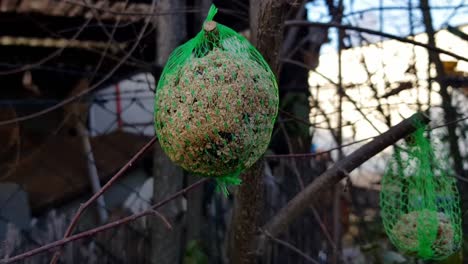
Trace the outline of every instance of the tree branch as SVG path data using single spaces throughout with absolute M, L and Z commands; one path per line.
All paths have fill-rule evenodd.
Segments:
M 70 236 L 74 230 L 81 216 L 88 207 L 95 201 L 108 189 L 133 165 L 135 161 L 139 159 L 156 141 L 157 137 L 155 136 L 144 146 L 112 177 L 103 187 L 84 203 L 80 206 L 78 210 L 72 219 L 64 235 L 64 239 Z M 57 251 L 52 258 L 51 263 L 56 263 L 59 257 L 60 251 Z
M 406 38 L 379 31 L 358 27 L 349 25 L 345 25 L 336 23 L 328 23 L 312 22 L 301 20 L 290 20 L 285 22 L 285 26 L 300 26 L 323 27 L 335 27 L 341 29 L 350 30 L 367 33 L 369 34 L 382 36 L 388 38 L 398 40 L 398 41 L 411 44 L 425 48 L 431 51 L 448 55 L 459 60 L 467 61 L 468 63 L 468 58 L 464 57 L 443 49 L 437 47 L 433 45 L 429 45 Z
M 170 225 L 165 218 L 158 215 L 155 212 L 156 209 L 161 207 L 173 200 L 199 187 L 204 183 L 211 179 L 207 178 L 204 178 L 185 188 L 173 194 L 164 200 L 154 205 L 149 209 L 120 219 L 98 227 L 67 237 L 34 249 L 13 257 L 6 259 L 0 260 L 1 264 L 13 263 L 56 248 L 64 245 L 76 240 L 82 239 L 88 237 L 93 236 L 98 233 L 126 224 L 144 216 L 151 215 L 156 215 L 161 218 L 161 221 L 169 228 Z
M 56 110 L 66 105 L 78 100 L 94 91 L 99 87 L 107 80 L 112 77 L 115 72 L 126 62 L 137 48 L 140 41 L 143 37 L 149 24 L 149 20 L 147 19 L 144 24 L 141 28 L 138 34 L 137 38 L 135 42 L 130 48 L 126 54 L 122 57 L 108 73 L 103 76 L 103 78 L 95 83 L 87 89 L 73 96 L 63 100 L 60 102 L 52 106 L 39 111 L 12 119 L 0 121 L 0 126 L 21 122 L 28 120 L 33 119 L 48 113 Z M 150 12 L 153 11 L 155 4 L 155 0 L 152 1 Z M 34 66 L 42 64 L 42 62 Z M 0 75 L 6 73 L 4 72 L 0 74 Z M 25 67 L 29 67 L 27 64 Z
M 422 113 L 418 113 L 404 120 L 384 133 L 378 136 L 372 141 L 366 144 L 345 158 L 339 161 L 321 175 L 298 194 L 271 219 L 262 229 L 273 236 L 276 236 L 284 231 L 288 226 L 294 220 L 308 208 L 312 203 L 317 201 L 321 194 L 325 189 L 330 188 L 344 178 L 350 172 L 389 146 L 393 145 L 399 140 L 403 138 L 417 129 L 415 123 L 429 123 L 429 118 Z M 257 254 L 262 254 L 266 243 L 266 238 L 264 234 L 260 234 L 257 241 Z
M 272 235 L 266 232 L 263 232 L 268 238 L 274 242 L 279 244 L 287 248 L 296 253 L 302 257 L 309 262 L 316 264 L 318 264 L 320 263 L 293 245 L 285 241 L 272 236 Z

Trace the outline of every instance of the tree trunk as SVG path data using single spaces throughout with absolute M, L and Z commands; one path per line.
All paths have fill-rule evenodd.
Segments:
M 197 15 L 194 22 L 195 28 L 195 30 L 200 30 L 202 27 L 204 21 L 208 12 L 213 1 L 211 0 L 195 0 L 195 6 L 199 7 L 201 12 Z
M 172 230 L 168 229 L 160 220 L 155 218 L 152 222 L 152 252 L 151 263 L 156 264 L 173 264 L 181 262 L 182 248 L 182 223 L 184 208 L 182 198 L 179 198 L 172 201 L 159 210 L 168 220 L 172 226 Z M 179 190 L 183 188 L 183 171 L 178 167 L 172 163 L 162 150 L 160 144 L 155 144 L 154 173 L 154 201 L 160 201 Z
M 155 21 L 157 29 L 157 53 L 156 51 L 157 56 L 156 60 L 157 64 L 161 66 L 165 64 L 170 54 L 186 37 L 186 18 L 185 14 L 168 14 L 164 15 L 160 15 L 156 17 Z M 159 0 L 158 3 L 158 9 L 162 12 L 172 10 L 185 8 L 185 1 L 179 0 Z
M 429 57 L 429 61 L 435 65 L 436 73 L 436 81 L 439 83 L 440 89 L 439 93 L 442 99 L 442 107 L 444 111 L 444 121 L 448 124 L 447 126 L 450 154 L 453 160 L 455 172 L 461 177 L 466 177 L 463 166 L 463 162 L 458 143 L 459 139 L 457 133 L 456 134 L 457 124 L 452 122 L 457 119 L 457 110 L 452 104 L 452 97 L 448 90 L 448 86 L 445 81 L 446 76 L 443 64 L 438 54 L 434 51 L 428 50 Z M 428 0 L 420 0 L 420 6 L 426 31 L 428 38 L 428 44 L 432 46 L 436 47 L 435 36 Z M 459 181 L 458 186 L 461 192 L 462 197 L 462 201 L 468 201 L 468 194 L 465 183 Z M 463 213 L 467 209 L 466 206 L 462 209 Z M 466 205 L 466 202 L 461 203 Z
M 187 210 L 185 220 L 186 218 L 186 229 L 184 241 L 185 247 L 192 242 L 196 241 L 197 243 L 201 242 L 201 231 L 203 224 L 204 220 L 202 215 L 203 207 L 203 188 L 201 188 L 191 192 L 187 194 Z M 191 175 L 187 175 L 187 185 L 191 185 L 200 179 L 199 177 Z
M 256 257 L 254 250 L 255 246 L 254 242 L 260 223 L 260 214 L 263 209 L 263 194 L 264 190 L 263 173 L 263 161 L 261 158 L 254 166 L 241 175 L 242 183 L 238 188 L 235 195 L 235 203 L 229 236 L 228 255 L 230 263 L 237 264 L 255 263 Z M 267 0 L 265 1 L 250 1 L 250 21 L 252 36 L 251 41 L 261 53 L 272 69 L 277 75 L 280 48 L 283 35 L 283 24 L 287 7 L 286 1 L 280 0 Z
M 229 232 L 229 241 L 228 246 L 230 247 L 228 251 L 230 263 L 255 263 L 254 241 L 258 228 L 260 225 L 260 219 L 263 206 L 263 190 L 264 186 L 263 181 L 263 160 L 259 160 L 246 172 L 242 174 L 242 185 L 237 189 L 235 198 L 234 211 Z
M 182 215 L 185 209 L 182 199 L 175 199 L 161 209 L 161 213 L 166 217 L 172 225 L 172 230 L 168 230 L 166 226 L 162 225 L 160 219 L 155 219 L 152 223 L 152 250 L 151 263 L 158 264 L 173 264 L 180 263 L 183 253 L 182 228 L 183 226 Z M 186 24 L 184 15 L 176 14 L 169 14 L 155 17 L 154 23 L 157 28 L 157 56 L 156 60 L 157 64 L 161 66 L 165 64 L 170 54 L 186 37 Z M 154 152 L 154 201 L 160 201 L 183 187 L 183 171 L 168 159 L 161 147 L 157 142 Z M 178 0 L 160 0 L 158 3 L 159 10 L 164 11 L 183 8 L 186 1 Z
M 251 20 L 250 24 L 251 28 L 252 36 L 251 40 L 254 46 L 258 49 L 270 66 L 273 72 L 278 76 L 279 62 L 279 55 L 283 37 L 284 22 L 286 13 L 289 7 L 285 0 L 266 0 L 264 1 L 251 1 L 250 6 L 250 16 Z

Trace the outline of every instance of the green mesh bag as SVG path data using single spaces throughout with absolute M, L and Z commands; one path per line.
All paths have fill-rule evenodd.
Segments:
M 461 246 L 461 217 L 459 203 L 459 197 L 453 172 L 450 168 L 449 159 L 443 157 L 442 151 L 435 153 L 431 144 L 424 136 L 425 127 L 421 126 L 414 134 L 408 138 L 405 146 L 397 147 L 383 177 L 380 198 L 381 214 L 385 230 L 393 244 L 404 253 L 427 260 L 431 259 L 436 260 L 444 259 L 457 251 Z
M 260 53 L 242 36 L 231 29 L 212 20 L 218 10 L 212 5 L 202 30 L 192 39 L 175 49 L 170 56 L 158 83 L 155 100 L 155 128 L 162 148 L 172 161 L 191 173 L 201 176 L 214 177 L 223 191 L 227 192 L 226 185 L 240 183 L 239 174 L 257 161 L 266 150 L 270 140 L 278 109 L 278 88 L 274 74 Z

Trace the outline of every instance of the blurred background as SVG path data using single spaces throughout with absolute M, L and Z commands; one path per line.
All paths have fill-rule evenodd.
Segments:
M 232 28 L 248 38 L 252 4 L 247 0 L 220 1 L 197 0 L 1 0 L 0 5 L 0 202 L 0 258 L 6 258 L 61 238 L 76 210 L 155 135 L 153 125 L 153 105 L 155 88 L 165 62 L 173 49 L 194 36 L 199 31 L 210 4 L 215 3 L 219 10 L 215 20 Z M 463 0 L 381 0 L 375 1 L 333 0 L 291 1 L 293 10 L 286 13 L 286 20 L 306 20 L 323 24 L 311 27 L 286 27 L 279 59 L 280 110 L 270 146 L 263 160 L 264 201 L 261 219 L 267 221 L 306 185 L 311 182 L 332 164 L 417 111 L 426 111 L 436 128 L 431 133 L 448 153 L 448 161 L 458 177 L 464 219 L 468 203 L 467 173 L 468 169 L 468 62 L 387 37 L 353 30 L 339 30 L 329 25 L 341 24 L 365 28 L 432 45 L 462 56 L 468 55 L 468 3 Z M 157 218 L 147 217 L 131 223 L 67 245 L 61 256 L 61 263 L 227 263 L 227 246 L 234 200 L 215 191 L 215 183 L 210 182 L 170 204 L 163 211 L 173 224 L 173 231 L 164 230 Z M 319 263 L 424 263 L 418 259 L 398 253 L 386 238 L 379 214 L 380 180 L 392 151 L 388 148 L 351 173 L 350 179 L 325 192 L 318 206 L 312 207 L 279 237 Z M 140 211 L 199 179 L 182 171 L 166 160 L 156 146 L 129 169 L 80 220 L 79 232 Z M 272 243 L 257 263 L 311 263 L 308 259 L 279 243 Z M 49 263 L 52 254 L 42 254 L 26 259 L 23 263 Z M 458 253 L 444 263 L 462 263 L 468 248 Z M 162 166 L 174 172 L 172 177 L 161 177 Z

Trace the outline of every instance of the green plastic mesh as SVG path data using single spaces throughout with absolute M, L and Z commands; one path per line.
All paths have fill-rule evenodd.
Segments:
M 459 197 L 453 172 L 450 168 L 449 159 L 445 157 L 442 150 L 434 153 L 433 146 L 424 135 L 424 126 L 420 127 L 412 136 L 407 139 L 406 144 L 395 148 L 395 152 L 388 165 L 382 180 L 382 188 L 380 198 L 381 214 L 385 230 L 393 244 L 404 253 L 427 260 L 431 259 L 436 260 L 443 259 L 451 255 L 461 247 L 461 217 L 459 203 Z
M 262 56 L 244 37 L 233 30 L 212 20 L 218 10 L 212 5 L 203 28 L 195 37 L 174 50 L 170 56 L 157 86 L 155 102 L 155 128 L 162 148 L 172 161 L 191 173 L 202 176 L 215 177 L 219 186 L 226 192 L 226 185 L 240 184 L 239 174 L 257 161 L 266 150 L 270 140 L 278 109 L 278 89 L 275 77 L 269 66 Z

